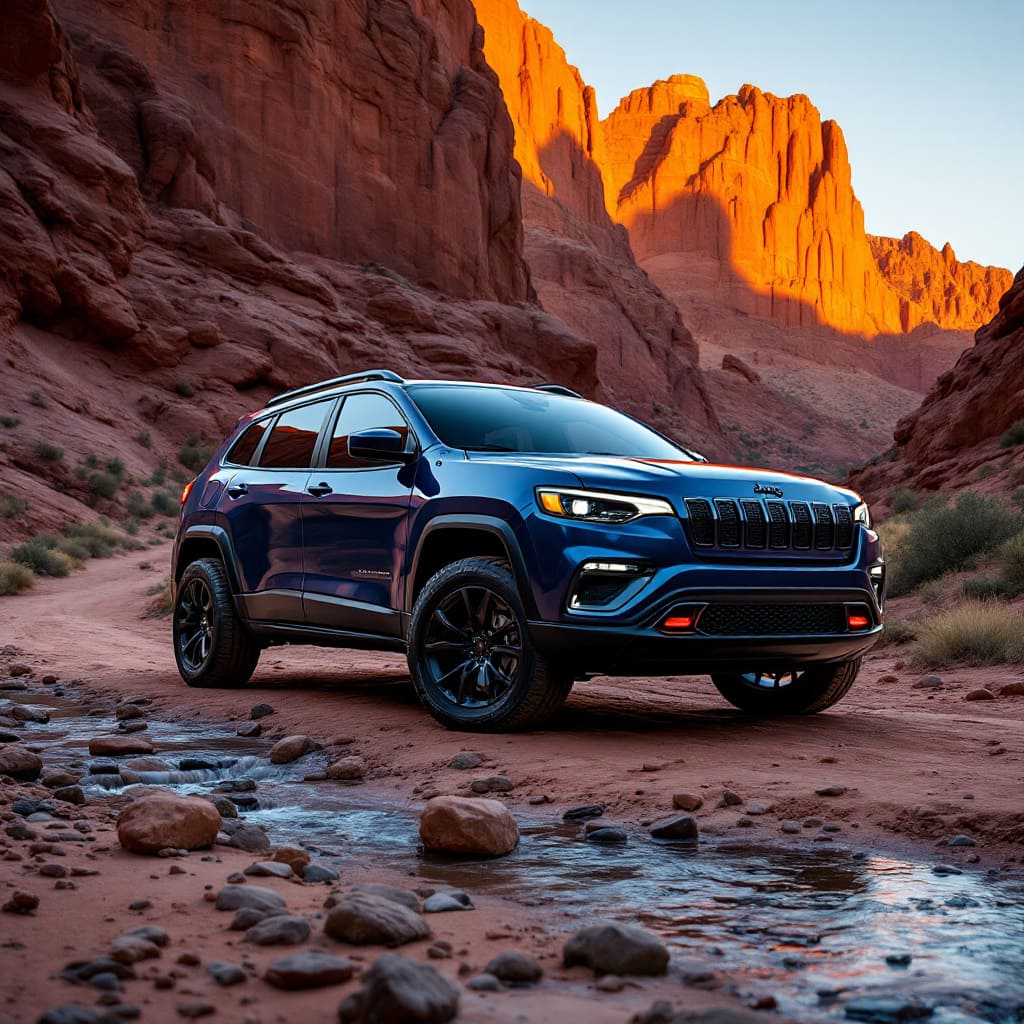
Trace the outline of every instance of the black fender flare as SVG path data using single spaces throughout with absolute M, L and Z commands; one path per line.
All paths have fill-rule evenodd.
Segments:
M 223 527 L 206 524 L 189 526 L 180 539 L 175 558 L 173 581 L 177 581 L 185 567 L 181 555 L 188 542 L 194 540 L 213 541 L 220 551 L 222 561 L 225 567 L 233 595 L 237 596 L 242 590 L 234 549 L 229 535 Z

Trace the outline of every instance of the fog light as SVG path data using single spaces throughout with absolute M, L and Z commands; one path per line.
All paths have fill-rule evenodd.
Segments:
M 679 633 L 694 632 L 703 606 L 675 606 L 662 621 L 660 628 L 663 632 Z
M 849 629 L 854 630 L 867 629 L 870 624 L 870 619 L 866 616 L 852 613 L 848 615 L 848 625 Z
M 669 616 L 663 623 L 664 628 L 675 630 L 687 630 L 692 629 L 694 620 L 692 616 Z

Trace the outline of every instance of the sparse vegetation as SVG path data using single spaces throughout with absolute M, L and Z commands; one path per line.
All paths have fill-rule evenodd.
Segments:
M 106 521 L 101 519 L 93 522 L 75 524 L 67 528 L 65 536 L 84 545 L 88 552 L 89 557 L 96 558 L 111 557 L 115 548 L 129 546 L 116 530 Z
M 176 394 L 184 398 L 190 398 L 194 396 L 195 390 L 191 382 L 185 378 L 181 377 L 177 377 L 174 381 L 172 387 Z
M 152 444 L 152 439 L 149 430 L 141 430 L 136 436 L 137 443 L 146 448 L 150 448 Z
M 154 513 L 154 509 L 142 493 L 136 490 L 131 490 L 125 498 L 125 508 L 130 517 L 137 519 L 149 519 Z
M 910 592 L 921 584 L 951 571 L 965 568 L 974 556 L 994 549 L 1021 529 L 1021 515 L 995 500 L 965 491 L 951 506 L 939 500 L 930 501 L 906 518 L 906 533 L 888 551 L 891 562 L 890 593 L 895 596 Z
M 169 576 L 165 576 L 161 581 L 148 588 L 147 593 L 151 598 L 146 608 L 146 615 L 150 617 L 161 617 L 169 615 L 173 609 L 171 594 L 171 582 Z
M 15 547 L 10 554 L 11 560 L 26 566 L 35 574 L 56 577 L 63 577 L 68 575 L 74 566 L 74 561 L 69 555 L 58 549 L 58 538 L 48 535 L 38 535 Z
M 27 511 L 29 507 L 29 502 L 16 496 L 6 495 L 0 496 L 0 517 L 10 519 L 15 518 Z
M 8 429 L 12 429 L 20 425 L 21 421 L 19 417 L 15 415 L 5 414 L 0 416 L 0 425 Z
M 48 408 L 48 400 L 38 391 L 31 391 L 29 398 L 30 404 L 39 408 Z
M 160 490 L 153 493 L 151 500 L 151 507 L 157 514 L 167 516 L 176 515 L 180 504 L 174 495 L 165 490 Z
M 890 618 L 886 620 L 882 643 L 896 645 L 909 643 L 917 639 L 917 624 L 908 620 L 900 620 Z
M 48 462 L 58 462 L 63 459 L 64 453 L 64 449 L 58 445 L 45 441 L 40 441 L 35 448 L 37 458 L 41 461 Z
M 894 491 L 890 499 L 890 503 L 891 509 L 894 514 L 903 514 L 913 510 L 918 505 L 919 499 L 918 494 L 912 489 L 906 487 L 902 487 Z
M 31 588 L 35 582 L 35 575 L 29 567 L 14 560 L 10 560 L 0 563 L 0 596 L 6 596 L 15 595 Z
M 998 551 L 998 558 L 1000 566 L 1000 583 L 1005 587 L 1007 592 L 1014 595 L 1024 592 L 1024 531 L 1016 535 L 1006 542 Z
M 1024 420 L 1019 420 L 1006 430 L 1001 437 L 999 443 L 1001 448 L 1008 448 L 1020 445 L 1024 442 Z
M 113 499 L 116 495 L 120 485 L 120 478 L 108 472 L 94 472 L 88 476 L 91 504 L 98 499 Z
M 960 587 L 960 595 L 963 599 L 977 601 L 994 600 L 1009 597 L 1014 592 L 1000 578 L 991 576 L 974 576 L 963 580 Z
M 198 445 L 198 439 L 191 436 L 179 450 L 179 460 L 183 466 L 195 472 L 203 468 L 209 461 L 212 455 L 212 449 Z
M 1010 664 L 1024 664 L 1024 618 L 1018 610 L 1003 603 L 988 601 L 975 602 L 967 601 L 937 615 L 922 625 L 917 646 L 913 655 L 913 661 L 920 666 L 939 667 L 955 663 L 966 663 L 972 665 Z

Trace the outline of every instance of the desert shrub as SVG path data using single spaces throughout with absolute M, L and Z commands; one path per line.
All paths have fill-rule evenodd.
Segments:
M 1001 437 L 999 443 L 1001 448 L 1008 448 L 1017 446 L 1024 443 L 1024 420 L 1020 420 L 1015 423 L 1004 432 Z
M 153 509 L 157 514 L 167 516 L 172 515 L 176 515 L 179 509 L 180 503 L 175 495 L 166 490 L 159 490 L 154 492 L 151 498 L 151 505 Z
M 191 439 L 179 449 L 179 460 L 183 466 L 195 472 L 203 468 L 209 461 L 212 456 L 212 450 L 207 447 L 200 446 Z
M 960 587 L 960 595 L 963 599 L 980 601 L 997 599 L 1009 596 L 1013 593 L 1012 589 L 1006 585 L 1001 578 L 990 576 L 975 576 L 963 580 Z
M 149 587 L 146 592 L 151 598 L 146 607 L 146 615 L 152 617 L 169 615 L 173 609 L 171 593 L 171 586 L 170 577 L 166 576 L 159 582 Z
M 98 469 L 100 466 L 100 458 L 94 453 L 89 453 L 84 456 L 83 461 L 84 466 L 90 469 Z
M 918 592 L 922 600 L 926 604 L 934 604 L 940 602 L 950 589 L 950 583 L 947 576 L 932 579 L 927 581 L 920 586 Z
M 191 382 L 182 377 L 177 377 L 174 381 L 172 386 L 174 391 L 180 396 L 186 398 L 190 398 L 194 396 L 195 391 Z
M 882 640 L 882 644 L 905 644 L 917 639 L 918 627 L 917 623 L 907 620 L 900 620 L 888 618 L 886 622 Z
M 23 564 L 39 575 L 58 577 L 67 576 L 73 567 L 72 559 L 66 554 L 58 549 L 58 538 L 48 535 L 38 535 L 12 549 L 10 556 L 11 560 Z
M 1024 617 L 1013 607 L 1003 603 L 988 601 L 984 602 L 966 602 L 932 617 L 922 625 L 917 646 L 913 654 L 913 660 L 917 665 L 937 667 L 957 663 L 965 663 L 971 665 L 1024 664 Z
M 35 582 L 35 575 L 29 567 L 19 562 L 11 560 L 0 563 L 0 596 L 8 596 L 17 594 L 31 588 Z
M 21 419 L 15 415 L 5 414 L 0 416 L 0 425 L 8 429 L 12 429 L 20 425 Z
M 891 563 L 890 591 L 894 596 L 911 591 L 925 581 L 936 578 L 949 571 L 965 568 L 974 556 L 991 550 L 1021 530 L 1021 516 L 994 499 L 988 499 L 971 492 L 964 492 L 953 506 L 936 501 L 928 502 L 907 519 L 908 531 L 890 552 Z
M 136 490 L 132 490 L 126 497 L 125 502 L 125 507 L 130 517 L 138 519 L 148 519 L 154 514 L 154 510 L 143 494 Z
M 26 512 L 29 507 L 29 502 L 16 496 L 4 495 L 0 497 L 0 517 L 11 519 L 15 518 Z
M 74 524 L 65 531 L 66 537 L 82 545 L 87 551 L 88 557 L 99 558 L 109 557 L 118 546 L 123 546 L 123 539 L 109 523 L 103 520 L 98 520 L 93 522 Z
M 108 459 L 105 465 L 105 471 L 119 480 L 123 479 L 125 472 L 125 466 L 122 460 L 118 457 L 113 457 Z
M 84 562 L 90 558 L 90 553 L 88 548 L 75 538 L 61 537 L 56 541 L 55 550 L 67 556 L 71 563 L 71 568 L 80 568 Z
M 36 455 L 39 460 L 47 462 L 58 462 L 64 457 L 64 449 L 57 445 L 46 441 L 40 441 L 36 447 Z
M 998 551 L 998 559 L 1000 567 L 1000 581 L 1006 588 L 1008 593 L 1017 594 L 1024 591 L 1024 531 L 1016 535 L 1006 542 Z
M 36 407 L 43 408 L 48 408 L 48 400 L 38 391 L 31 391 L 29 398 L 30 404 Z
M 894 514 L 902 514 L 913 510 L 918 504 L 918 495 L 913 489 L 902 487 L 895 490 L 890 499 L 890 505 L 891 509 Z
M 116 476 L 108 472 L 94 472 L 88 476 L 88 484 L 91 496 L 95 498 L 112 499 L 116 496 L 121 480 Z
M 152 443 L 150 432 L 147 430 L 140 430 L 136 436 L 137 443 L 146 448 L 150 448 Z

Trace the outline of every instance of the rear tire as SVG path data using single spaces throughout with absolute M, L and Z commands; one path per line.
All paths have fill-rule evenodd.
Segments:
M 573 672 L 549 660 L 535 648 L 529 636 L 527 615 L 508 564 L 495 559 L 479 557 L 459 560 L 441 569 L 424 585 L 413 610 L 408 639 L 408 663 L 418 698 L 427 710 L 448 729 L 487 732 L 517 731 L 535 728 L 547 721 L 563 705 L 573 685 Z
M 202 688 L 232 688 L 245 686 L 255 670 L 262 648 L 238 617 L 224 567 L 218 560 L 206 558 L 192 562 L 185 570 L 176 588 L 173 615 L 173 645 L 178 671 L 187 685 Z
M 845 696 L 855 680 L 860 668 L 861 659 L 838 664 L 810 666 L 804 669 L 787 672 L 754 672 L 742 674 L 712 674 L 712 681 L 722 696 L 740 710 L 761 715 L 790 715 L 819 713 L 834 705 Z

